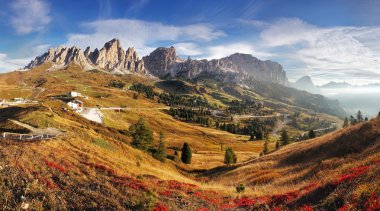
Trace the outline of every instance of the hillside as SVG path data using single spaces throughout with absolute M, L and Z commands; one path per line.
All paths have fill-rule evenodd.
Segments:
M 169 160 L 165 163 L 160 163 L 147 154 L 129 146 L 129 139 L 122 131 L 91 122 L 69 112 L 60 110 L 61 104 L 56 101 L 51 101 L 42 106 L 38 106 L 15 109 L 1 109 L 2 128 L 13 127 L 3 119 L 13 118 L 28 124 L 43 128 L 49 125 L 65 131 L 65 135 L 51 140 L 26 142 L 0 141 L 0 167 L 1 192 L 0 201 L 3 208 L 20 208 L 26 206 L 34 209 L 67 208 L 95 208 L 134 209 L 150 207 L 176 209 L 185 209 L 206 208 L 210 209 L 233 208 L 252 208 L 277 207 L 282 209 L 296 207 L 323 209 L 334 209 L 345 206 L 356 207 L 360 209 L 378 208 L 380 124 L 379 118 L 311 140 L 288 145 L 266 156 L 254 159 L 243 160 L 235 165 L 204 169 L 207 165 L 201 165 L 203 170 L 197 169 L 197 165 L 186 166 Z M 234 193 L 235 186 L 241 183 L 246 184 L 246 192 L 242 194 Z

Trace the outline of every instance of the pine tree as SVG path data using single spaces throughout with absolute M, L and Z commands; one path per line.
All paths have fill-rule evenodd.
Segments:
M 279 141 L 276 141 L 275 150 L 276 148 L 276 150 L 280 148 L 280 145 Z
M 343 124 L 343 128 L 345 128 L 349 126 L 349 122 L 347 117 L 346 117 Z
M 228 147 L 227 146 L 225 153 L 224 163 L 227 164 L 232 164 L 237 162 L 237 159 L 236 154 L 233 149 L 232 149 Z
M 154 159 L 155 158 L 160 161 L 163 162 L 165 162 L 167 155 L 167 151 L 166 153 L 167 149 L 164 141 L 164 136 L 162 132 L 160 134 L 160 139 L 159 144 L 157 150 L 154 155 Z
M 351 114 L 350 119 L 350 125 L 355 125 L 356 124 L 356 120 Z
M 357 120 L 360 124 L 361 121 L 362 123 L 364 119 L 363 118 L 362 112 L 359 110 L 357 113 Z
M 267 134 L 266 139 L 264 143 L 263 150 L 263 154 L 268 154 L 269 150 L 269 145 L 268 147 L 269 143 L 269 137 Z
M 186 164 L 190 164 L 191 162 L 192 153 L 190 148 L 188 144 L 189 143 L 184 143 L 183 148 L 182 146 L 181 161 Z
M 281 135 L 281 139 L 282 145 L 285 145 L 289 144 L 289 138 L 288 134 L 286 130 L 283 130 Z
M 150 128 L 145 124 L 145 120 L 142 118 L 140 118 L 137 123 L 130 126 L 129 131 L 132 137 L 132 146 L 134 146 L 134 147 L 142 150 L 147 151 L 150 149 L 151 149 L 153 141 L 153 134 Z
M 309 135 L 309 139 L 312 139 L 316 137 L 316 135 L 314 131 L 312 130 L 310 130 L 309 133 L 308 137 Z

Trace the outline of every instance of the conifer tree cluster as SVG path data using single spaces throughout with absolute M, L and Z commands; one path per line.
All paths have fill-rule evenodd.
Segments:
M 153 148 L 153 133 L 143 118 L 140 118 L 137 123 L 134 124 L 130 126 L 129 131 L 129 132 L 132 137 L 132 146 L 138 149 L 145 151 L 149 151 L 155 159 L 156 159 L 162 162 L 165 162 L 167 155 L 167 149 L 164 140 L 164 136 L 162 132 L 160 134 L 159 142 L 157 148 Z

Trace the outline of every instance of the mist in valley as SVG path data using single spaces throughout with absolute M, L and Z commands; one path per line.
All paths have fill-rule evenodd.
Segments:
M 340 104 L 345 110 L 347 114 L 355 116 L 358 110 L 362 111 L 364 116 L 366 116 L 369 118 L 376 116 L 380 110 L 380 86 L 366 87 L 358 87 L 336 88 L 330 88 L 320 89 L 323 95 L 330 98 L 339 100 Z

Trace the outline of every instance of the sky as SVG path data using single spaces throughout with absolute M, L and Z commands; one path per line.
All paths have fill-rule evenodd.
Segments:
M 259 59 L 276 61 L 283 65 L 290 81 L 294 81 L 305 75 L 311 76 L 314 82 L 319 85 L 332 81 L 341 82 L 345 81 L 354 84 L 380 83 L 380 0 L 374 0 L 220 0 L 79 0 L 75 1 L 59 0 L 0 0 L 2 7 L 0 11 L 0 72 L 6 72 L 21 68 L 37 56 L 60 45 L 99 48 L 106 42 L 117 37 L 125 49 L 134 46 L 140 57 L 148 54 L 158 47 L 165 46 L 174 46 L 177 50 L 177 54 L 184 58 L 204 59 L 221 58 L 237 52 L 251 54 Z

